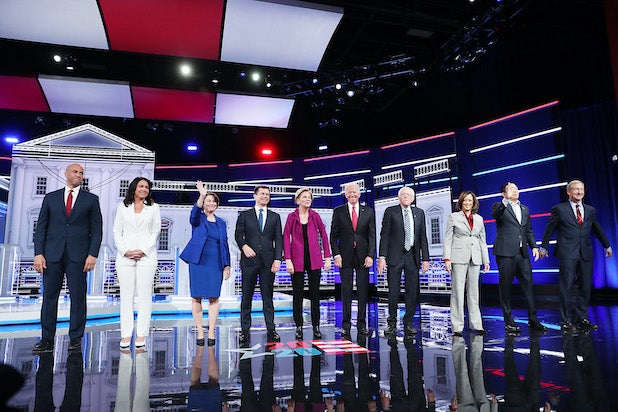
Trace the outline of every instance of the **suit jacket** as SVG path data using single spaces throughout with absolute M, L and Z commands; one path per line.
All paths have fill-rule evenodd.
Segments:
M 579 225 L 569 201 L 554 206 L 551 211 L 551 215 L 546 227 L 542 240 L 542 247 L 547 249 L 552 235 L 557 229 L 557 241 L 555 252 L 559 259 L 566 258 L 574 254 L 579 253 L 582 259 L 588 261 L 592 259 L 593 255 L 591 239 L 591 231 L 602 244 L 605 249 L 610 246 L 609 241 L 596 218 L 596 209 L 589 205 L 583 204 L 584 214 L 584 219 L 581 228 Z
M 443 256 L 445 260 L 449 258 L 453 264 L 468 264 L 471 260 L 474 265 L 480 265 L 489 262 L 488 250 L 486 242 L 486 237 L 483 219 L 479 214 L 473 214 L 473 228 L 471 229 L 463 211 L 458 211 L 449 215 L 443 245 Z
M 208 229 L 207 218 L 201 209 L 194 204 L 190 217 L 190 222 L 192 226 L 192 236 L 185 248 L 179 256 L 184 262 L 198 264 L 208 236 Z M 220 269 L 222 272 L 225 266 L 230 266 L 230 256 L 227 233 L 226 222 L 222 219 L 215 216 L 216 222 L 218 227 L 220 247 L 219 248 L 221 265 Z
M 66 249 L 68 257 L 72 262 L 83 262 L 89 254 L 97 258 L 102 240 L 102 219 L 98 197 L 85 190 L 80 190 L 75 201 L 71 214 L 67 218 L 64 197 L 64 188 L 45 194 L 38 219 L 34 236 L 34 255 L 43 254 L 46 260 L 52 262 L 57 262 L 61 260 Z
M 284 255 L 285 259 L 291 259 L 296 272 L 304 271 L 304 247 L 302 226 L 297 209 L 289 214 L 284 228 L 283 237 Z M 323 267 L 322 251 L 319 244 L 318 235 L 320 235 L 324 252 L 324 258 L 331 258 L 331 253 L 327 234 L 323 223 L 319 214 L 311 209 L 309 209 L 308 215 L 308 224 L 307 231 L 310 254 L 310 269 L 315 270 Z
M 145 255 L 139 260 L 156 264 L 157 260 L 157 242 L 161 228 L 161 223 L 160 208 L 158 204 L 146 205 L 143 207 L 138 220 L 134 210 L 134 205 L 125 206 L 122 201 L 118 206 L 113 228 L 114 240 L 117 250 L 117 254 L 116 258 L 117 262 L 124 260 L 129 261 L 133 261 L 124 256 L 127 250 L 133 250 L 138 249 L 143 251 Z
M 520 243 L 525 257 L 529 257 L 529 251 L 526 245 L 532 248 L 537 248 L 535 237 L 531 226 L 530 213 L 529 208 L 520 203 L 521 213 L 521 225 L 518 221 L 510 204 L 507 206 L 501 201 L 492 204 L 492 216 L 496 221 L 497 233 L 493 248 L 493 253 L 497 256 L 514 257 L 520 253 Z
M 280 215 L 266 208 L 266 218 L 263 231 L 260 231 L 258 219 L 254 208 L 252 208 L 241 212 L 236 223 L 235 236 L 235 240 L 241 252 L 240 267 L 249 267 L 261 264 L 270 268 L 274 260 L 281 260 L 283 251 L 282 240 L 282 229 Z M 242 246 L 246 244 L 256 252 L 256 256 L 252 258 L 246 257 L 242 250 Z
M 387 208 L 384 213 L 380 235 L 379 256 L 385 257 L 388 265 L 397 266 L 403 264 L 404 252 L 404 240 L 405 234 L 404 229 L 402 209 L 401 205 L 396 205 Z M 423 210 L 415 206 L 411 206 L 411 210 L 414 222 L 414 235 L 413 254 L 416 266 L 420 267 L 422 261 L 429 261 L 429 255 L 428 244 L 426 234 L 425 216 Z
M 331 249 L 334 256 L 341 255 L 343 267 L 351 267 L 354 263 L 354 253 L 357 254 L 358 262 L 363 262 L 367 256 L 372 257 L 375 255 L 376 243 L 375 220 L 374 211 L 370 207 L 357 204 L 358 219 L 356 232 L 353 228 L 351 217 L 349 212 L 348 203 L 346 203 L 334 209 L 332 217 L 330 236 Z M 356 241 L 356 248 L 353 246 Z

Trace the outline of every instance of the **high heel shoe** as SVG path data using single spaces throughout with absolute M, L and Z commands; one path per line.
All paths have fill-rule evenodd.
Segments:
M 322 339 L 322 334 L 319 328 L 320 327 L 315 326 L 313 329 L 313 338 L 317 340 L 318 339 Z
M 296 327 L 295 338 L 298 340 L 302 340 L 303 338 L 303 330 L 302 326 L 298 326 Z

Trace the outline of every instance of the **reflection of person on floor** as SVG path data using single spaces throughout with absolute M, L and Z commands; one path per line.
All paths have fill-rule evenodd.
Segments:
M 84 370 L 81 352 L 73 352 L 68 355 L 66 363 L 66 379 L 63 399 L 59 409 L 61 411 L 79 411 L 81 406 L 81 402 Z M 54 357 L 53 353 L 41 353 L 39 360 L 39 367 L 36 374 L 35 393 L 35 402 L 34 411 L 55 411 L 52 389 L 53 389 L 53 375 Z
M 215 347 L 210 345 L 207 349 L 208 353 L 208 379 L 205 383 L 201 381 L 202 369 L 202 365 L 204 346 L 197 346 L 197 352 L 192 365 L 191 374 L 191 384 L 188 395 L 187 411 L 204 411 L 208 412 L 215 411 L 222 411 L 222 400 L 221 391 L 219 383 L 219 370 L 218 361 L 215 355 Z
M 304 359 L 300 356 L 296 356 L 293 361 L 294 367 L 294 374 L 292 394 L 287 408 L 288 412 L 323 411 L 331 408 L 332 404 L 323 400 L 322 387 L 320 378 L 321 372 L 321 356 L 311 356 L 311 369 L 309 383 L 309 389 L 308 394 L 305 386 L 304 373 Z
M 5 411 L 18 411 L 8 406 L 7 405 L 9 399 L 19 391 L 24 386 L 24 378 L 17 369 L 10 365 L 0 363 L 0 381 L 2 385 L 0 389 L 0 410 Z
M 610 403 L 604 389 L 604 384 L 599 365 L 595 344 L 590 335 L 586 334 L 580 334 L 577 338 L 570 334 L 564 336 L 564 352 L 570 390 L 569 396 L 570 410 L 575 411 L 594 411 L 609 410 Z
M 514 356 L 514 336 L 507 334 L 505 340 L 504 362 L 505 382 L 505 405 L 506 410 L 520 410 L 524 411 L 537 410 L 540 403 L 540 379 L 541 375 L 539 335 L 537 332 L 530 335 L 530 352 L 528 356 L 528 367 L 523 380 L 520 378 Z
M 262 368 L 262 373 L 260 382 L 259 397 L 255 390 L 254 382 L 252 372 L 251 358 L 240 361 L 239 370 L 242 390 L 241 395 L 241 411 L 270 411 L 277 412 L 281 410 L 280 406 L 276 402 L 274 391 L 273 377 L 274 369 L 274 356 L 269 355 L 263 357 Z
M 404 382 L 403 369 L 400 360 L 399 350 L 395 339 L 389 339 L 388 343 L 391 347 L 390 356 L 390 390 L 391 394 L 390 405 L 391 410 L 396 411 L 435 411 L 435 399 L 433 399 L 433 392 L 428 390 L 428 397 L 433 401 L 428 404 L 425 396 L 423 378 L 422 359 L 414 342 L 410 340 L 405 340 L 405 345 L 407 353 L 408 389 L 407 394 Z
M 452 351 L 453 361 L 455 369 L 457 401 L 457 411 L 484 411 L 497 410 L 497 404 L 490 403 L 486 393 L 483 375 L 482 357 L 483 347 L 483 336 L 473 335 L 470 338 L 470 358 L 468 363 L 466 357 L 466 343 L 463 337 L 453 337 Z
M 149 395 L 150 381 L 150 375 L 148 353 L 142 349 L 138 349 L 135 355 L 135 390 L 133 398 L 131 400 L 131 378 L 133 367 L 133 359 L 130 351 L 124 350 L 120 352 L 120 356 L 118 370 L 118 382 L 115 406 L 114 411 L 150 411 Z
M 343 371 L 341 385 L 341 396 L 337 398 L 336 411 L 353 411 L 357 412 L 364 411 L 375 411 L 377 407 L 374 395 L 376 395 L 379 386 L 377 380 L 370 378 L 370 373 L 369 354 L 365 353 L 360 353 L 356 355 L 350 353 L 343 356 Z M 356 383 L 353 356 L 358 356 L 358 389 Z M 366 339 L 358 342 L 362 346 L 366 346 Z

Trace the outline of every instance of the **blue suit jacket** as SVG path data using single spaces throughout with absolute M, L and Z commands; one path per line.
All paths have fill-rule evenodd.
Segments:
M 65 215 L 64 188 L 45 195 L 40 211 L 34 236 L 34 256 L 42 254 L 48 262 L 57 262 L 61 260 L 66 249 L 69 260 L 73 262 L 83 262 L 89 254 L 97 258 L 102 240 L 102 219 L 98 197 L 84 190 L 80 190 L 70 216 Z
M 192 226 L 192 236 L 185 248 L 179 256 L 184 262 L 198 264 L 208 236 L 207 219 L 206 215 L 202 211 L 202 209 L 194 205 L 190 217 L 190 222 Z M 226 222 L 218 217 L 215 217 L 218 228 L 220 247 L 219 249 L 222 265 L 220 269 L 222 272 L 225 266 L 230 266 L 230 254 L 227 233 Z

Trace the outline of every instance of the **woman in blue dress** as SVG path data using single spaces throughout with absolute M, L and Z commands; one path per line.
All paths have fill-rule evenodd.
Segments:
M 227 280 L 230 276 L 230 255 L 225 221 L 217 217 L 214 213 L 220 202 L 218 195 L 207 191 L 203 183 L 198 179 L 196 186 L 199 192 L 199 197 L 192 209 L 190 217 L 190 222 L 192 226 L 192 236 L 187 245 L 179 257 L 189 264 L 190 284 L 190 289 L 192 300 L 192 312 L 197 330 L 197 346 L 204 346 L 204 339 L 202 298 L 208 298 L 209 302 L 208 313 L 208 346 L 215 346 L 215 330 L 219 309 L 219 298 L 223 279 Z

